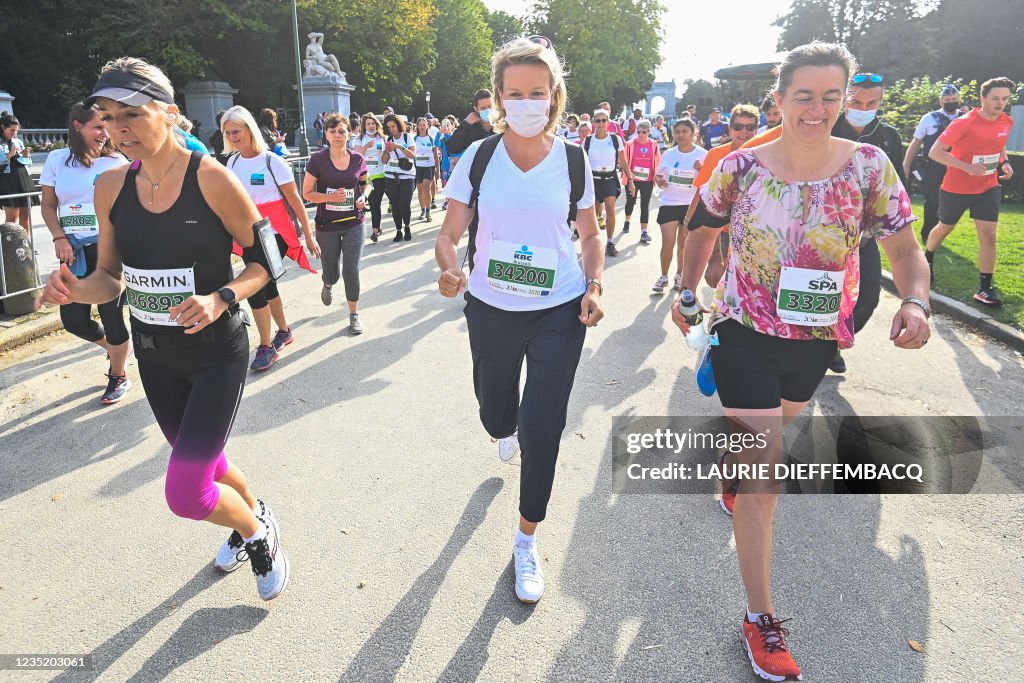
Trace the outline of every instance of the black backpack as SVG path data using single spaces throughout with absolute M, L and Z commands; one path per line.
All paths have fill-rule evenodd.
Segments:
M 474 210 L 474 216 L 469 226 L 469 245 L 466 256 L 471 272 L 473 268 L 476 248 L 475 243 L 479 221 L 478 202 L 480 187 L 484 174 L 497 146 L 502 139 L 502 135 L 493 135 L 483 140 L 473 159 L 469 174 L 472 192 L 468 206 Z M 567 152 L 567 160 L 570 183 L 569 209 L 567 217 L 567 225 L 576 219 L 578 202 L 582 199 L 585 189 L 585 161 L 583 151 L 578 145 L 566 143 L 565 147 Z
M 609 132 L 615 152 L 616 160 L 616 167 L 618 164 L 619 140 L 619 135 Z M 588 154 L 590 153 L 590 147 L 591 139 L 595 136 L 590 135 L 583 141 L 583 146 Z

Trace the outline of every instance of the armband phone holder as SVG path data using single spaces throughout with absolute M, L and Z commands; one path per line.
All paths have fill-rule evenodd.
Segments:
M 278 246 L 277 235 L 269 219 L 264 218 L 253 225 L 254 235 L 254 245 L 260 258 L 260 264 L 264 266 L 273 282 L 279 280 L 284 274 L 286 269 Z

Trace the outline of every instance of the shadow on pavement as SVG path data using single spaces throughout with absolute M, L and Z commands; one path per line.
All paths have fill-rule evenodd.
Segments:
M 493 477 L 481 483 L 470 499 L 447 543 L 431 566 L 419 576 L 407 592 L 357 652 L 340 680 L 362 683 L 368 681 L 393 681 L 408 655 L 423 622 L 450 568 L 475 531 L 483 522 L 490 506 L 505 484 L 501 478 Z
M 52 679 L 50 683 L 62 683 L 66 681 L 94 681 L 100 678 L 111 665 L 124 655 L 162 621 L 188 600 L 196 596 L 219 581 L 225 575 L 219 572 L 210 565 L 206 565 L 191 579 L 177 591 L 147 613 L 94 649 L 89 654 L 93 657 L 95 669 L 91 671 L 69 670 Z M 223 630 L 217 623 L 224 623 L 224 619 L 220 617 L 213 618 L 205 617 L 205 622 L 199 625 Z M 204 612 L 222 612 L 226 610 L 199 610 L 196 614 Z M 156 658 L 148 660 L 147 665 Z M 176 651 L 182 651 L 179 646 Z M 248 615 L 239 615 L 244 618 Z
M 268 610 L 244 605 L 236 605 L 228 608 L 203 608 L 190 615 L 170 638 L 145 662 L 140 670 L 128 680 L 132 683 L 145 683 L 162 680 L 172 673 L 179 666 L 208 652 L 221 642 L 233 636 L 253 630 L 269 615 Z

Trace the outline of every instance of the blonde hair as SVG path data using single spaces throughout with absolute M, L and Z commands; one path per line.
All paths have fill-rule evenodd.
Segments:
M 558 125 L 564 113 L 567 101 L 567 93 L 565 83 L 565 70 L 560 59 L 553 48 L 548 48 L 524 38 L 518 38 L 504 45 L 493 55 L 491 62 L 492 75 L 491 79 L 492 89 L 496 97 L 495 117 L 492 117 L 492 128 L 499 133 L 503 133 L 508 127 L 505 121 L 505 112 L 501 96 L 504 86 L 504 73 L 507 67 L 519 64 L 541 64 L 547 67 L 550 73 L 551 104 L 547 123 L 544 129 L 545 133 L 552 132 Z
M 100 73 L 119 72 L 130 73 L 152 82 L 169 93 L 173 98 L 175 90 L 170 80 L 160 68 L 141 58 L 125 56 L 109 61 L 102 68 Z M 168 125 L 173 128 L 178 125 L 177 120 L 180 113 L 169 111 L 172 105 L 156 100 L 150 101 L 165 113 L 171 115 Z
M 223 132 L 228 123 L 235 123 L 245 125 L 248 129 L 252 139 L 253 146 L 260 155 L 268 151 L 267 145 L 251 112 L 244 107 L 237 105 L 226 110 L 221 118 L 221 132 Z M 224 154 L 230 154 L 238 150 L 229 138 L 224 136 Z
M 756 106 L 749 104 L 738 104 L 731 110 L 730 119 L 737 117 L 747 117 L 755 119 L 756 121 L 760 121 L 760 112 Z

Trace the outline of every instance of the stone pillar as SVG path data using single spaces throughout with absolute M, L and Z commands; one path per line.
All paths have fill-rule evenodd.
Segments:
M 0 90 L 0 111 L 5 111 L 14 116 L 13 102 L 16 98 L 6 91 L 4 90 Z
M 229 83 L 218 81 L 194 81 L 187 83 L 184 89 L 186 115 L 192 121 L 198 120 L 201 126 L 199 137 L 204 144 L 208 144 L 209 138 L 217 128 L 215 118 L 217 113 L 228 109 L 234 105 L 234 96 L 239 90 L 230 87 Z
M 1024 104 L 1020 104 L 1012 107 L 1010 114 L 1014 121 L 1014 124 L 1010 134 L 1007 146 L 1008 151 L 1024 152 Z
M 350 96 L 356 87 L 347 83 L 345 72 L 329 76 L 303 77 L 304 104 L 306 119 L 305 123 L 306 133 L 311 149 L 316 149 L 319 145 L 319 139 L 313 125 L 319 112 L 325 112 L 332 113 L 336 112 L 348 115 L 351 111 Z

